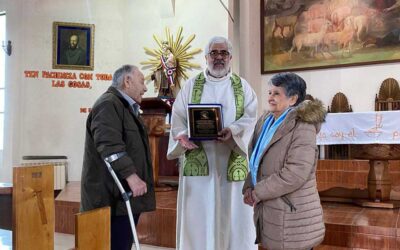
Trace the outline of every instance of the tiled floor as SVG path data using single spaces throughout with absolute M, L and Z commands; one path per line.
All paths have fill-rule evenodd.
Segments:
M 54 250 L 68 250 L 74 247 L 74 235 L 58 233 L 55 233 L 55 244 Z M 12 236 L 11 231 L 5 230 L 1 230 L 0 228 L 0 250 L 11 250 L 12 248 Z M 172 250 L 172 248 L 166 248 L 154 246 L 145 245 L 141 244 L 141 250 Z M 136 250 L 134 246 L 131 250 Z
M 67 250 L 71 249 L 74 245 L 74 235 L 58 233 L 55 233 L 55 245 L 54 250 Z M 11 250 L 12 248 L 11 235 L 11 231 L 3 230 L 0 229 L 0 250 Z M 314 248 L 316 250 L 348 250 L 353 249 L 362 250 L 359 248 L 352 248 L 333 246 L 321 245 Z M 141 250 L 173 250 L 173 248 L 167 248 L 154 246 L 146 245 L 141 244 Z M 136 250 L 134 246 L 131 250 Z

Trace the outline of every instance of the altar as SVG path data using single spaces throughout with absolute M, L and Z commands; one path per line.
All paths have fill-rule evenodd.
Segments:
M 327 115 L 326 122 L 322 124 L 321 129 L 317 136 L 317 145 L 351 144 L 348 148 L 350 156 L 355 159 L 360 159 L 369 160 L 368 185 L 368 199 L 355 199 L 352 201 L 359 205 L 368 207 L 391 208 L 400 207 L 400 202 L 390 200 L 390 194 L 392 190 L 392 182 L 389 171 L 389 160 L 400 160 L 400 111 L 381 111 L 379 112 L 341 113 L 331 113 Z M 324 158 L 322 153 L 321 158 Z

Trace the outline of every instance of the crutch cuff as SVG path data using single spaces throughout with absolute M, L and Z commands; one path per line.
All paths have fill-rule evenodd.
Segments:
M 124 151 L 125 152 L 120 152 L 112 154 L 105 158 L 104 160 L 108 162 L 109 163 L 111 163 L 128 154 Z

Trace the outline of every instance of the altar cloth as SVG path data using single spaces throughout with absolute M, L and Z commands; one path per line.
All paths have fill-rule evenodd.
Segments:
M 317 135 L 317 144 L 320 145 L 347 144 L 400 144 L 400 111 L 378 111 L 374 112 L 360 112 L 338 113 L 329 113 L 326 118 L 326 122 L 322 124 L 321 130 Z

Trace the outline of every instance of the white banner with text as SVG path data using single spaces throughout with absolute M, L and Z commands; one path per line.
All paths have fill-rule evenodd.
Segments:
M 382 111 L 378 112 L 364 112 L 356 113 L 352 112 L 348 113 L 329 113 L 326 118 L 326 122 L 322 124 L 321 130 L 317 136 L 317 144 L 320 145 L 343 144 L 400 144 L 400 111 Z

